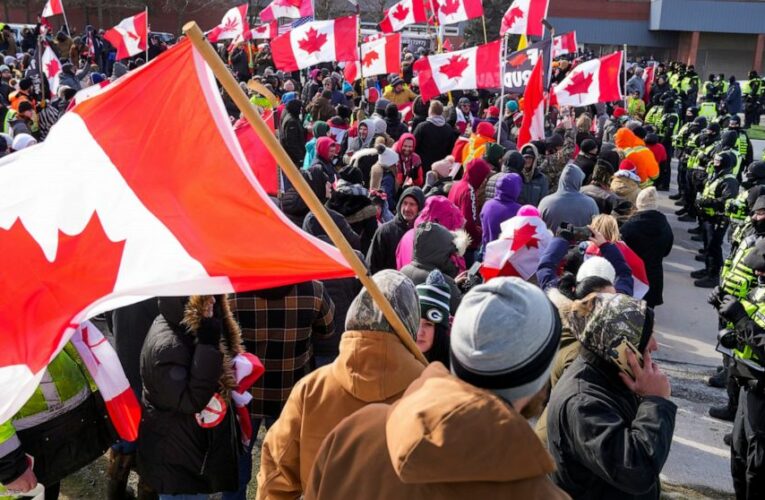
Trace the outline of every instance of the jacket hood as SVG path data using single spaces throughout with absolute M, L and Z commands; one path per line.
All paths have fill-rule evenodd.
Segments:
M 496 184 L 495 199 L 506 202 L 516 202 L 521 192 L 523 182 L 522 181 L 521 176 L 515 173 L 511 173 L 501 177 Z
M 456 266 L 451 262 L 451 257 L 458 252 L 454 239 L 455 235 L 440 224 L 428 222 L 419 226 L 415 231 L 413 251 L 413 262 L 428 268 L 437 268 L 449 276 L 454 277 L 456 273 Z
M 428 366 L 417 380 L 411 384 L 402 398 L 389 408 L 385 430 L 388 450 L 394 470 L 403 483 L 412 484 L 445 483 L 484 481 L 503 482 L 519 481 L 549 474 L 554 470 L 554 462 L 526 420 L 509 405 L 496 395 L 468 384 L 452 376 L 441 363 L 436 362 Z
M 474 189 L 478 189 L 481 185 L 491 173 L 491 167 L 489 163 L 482 159 L 474 159 L 467 164 L 464 179 L 467 183 L 471 185 Z
M 455 231 L 464 227 L 466 221 L 458 207 L 444 196 L 431 196 L 425 201 L 425 206 L 415 221 L 415 227 L 426 222 L 435 222 L 443 226 L 450 231 Z
M 403 201 L 406 197 L 412 197 L 417 201 L 420 212 L 422 211 L 425 205 L 425 197 L 422 189 L 416 186 L 411 186 L 403 191 L 397 203 L 396 209 L 398 214 L 400 214 L 400 208 Z
M 579 192 L 586 175 L 577 165 L 569 164 L 563 170 L 559 180 L 558 191 L 559 193 L 568 192 Z
M 614 140 L 615 144 L 618 148 L 623 149 L 631 148 L 645 145 L 644 141 L 636 136 L 633 131 L 626 127 L 622 127 L 616 132 Z
M 413 142 L 413 149 L 412 153 L 414 153 L 414 149 L 416 148 L 417 142 L 414 135 L 410 133 L 405 133 L 401 135 L 398 141 L 394 145 L 392 149 L 401 155 L 401 150 L 403 146 L 404 141 L 408 139 Z
M 424 368 L 414 357 L 396 336 L 384 332 L 364 331 L 346 331 L 340 340 L 338 357 L 332 365 L 332 374 L 346 391 L 358 399 L 367 403 L 383 401 L 403 392 Z
M 329 159 L 329 152 L 330 148 L 335 142 L 332 138 L 325 136 L 317 139 L 316 146 L 316 150 L 317 156 L 323 160 L 328 161 Z
M 523 157 L 520 152 L 516 151 L 511 151 L 507 157 L 502 169 L 502 172 L 506 173 L 515 172 L 522 172 L 525 162 Z
M 414 283 L 400 272 L 388 269 L 374 274 L 373 279 L 398 315 L 410 334 L 415 338 L 419 327 L 420 316 L 419 301 Z M 393 329 L 365 287 L 356 297 L 348 308 L 345 326 L 346 330 L 385 332 L 396 335 Z

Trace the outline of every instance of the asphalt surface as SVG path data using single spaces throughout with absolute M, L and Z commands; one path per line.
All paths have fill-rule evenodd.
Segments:
M 730 450 L 723 442 L 724 434 L 731 431 L 732 424 L 709 417 L 707 411 L 710 406 L 722 404 L 726 401 L 725 390 L 708 387 L 706 380 L 721 363 L 721 355 L 715 351 L 717 327 L 716 313 L 706 301 L 709 290 L 694 287 L 689 272 L 702 267 L 702 263 L 693 260 L 700 243 L 691 241 L 687 231 L 693 225 L 678 221 L 674 213 L 677 208 L 667 195 L 677 191 L 674 182 L 670 193 L 659 193 L 660 210 L 665 213 L 673 229 L 675 240 L 674 248 L 664 263 L 664 305 L 656 309 L 656 327 L 660 348 L 656 356 L 663 370 L 670 375 L 672 383 L 672 399 L 678 406 L 675 431 L 671 452 L 662 474 L 663 481 L 668 484 L 681 486 L 688 489 L 681 496 L 697 498 L 734 498 L 730 469 Z M 755 159 L 761 158 L 765 141 L 754 141 Z

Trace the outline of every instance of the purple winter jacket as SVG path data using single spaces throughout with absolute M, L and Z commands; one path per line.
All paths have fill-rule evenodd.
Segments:
M 517 200 L 522 188 L 522 178 L 517 174 L 511 173 L 501 177 L 496 185 L 494 198 L 490 200 L 486 201 L 480 215 L 483 230 L 482 243 L 482 248 L 485 249 L 487 244 L 495 240 L 499 237 L 501 231 L 500 227 L 503 222 L 515 216 L 522 205 Z

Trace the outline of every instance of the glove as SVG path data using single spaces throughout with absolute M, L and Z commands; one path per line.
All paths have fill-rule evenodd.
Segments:
M 719 311 L 720 316 L 726 320 L 735 324 L 740 320 L 748 317 L 746 311 L 741 303 L 734 296 L 727 295 L 722 299 Z
M 200 326 L 197 332 L 197 338 L 198 344 L 217 346 L 220 340 L 222 332 L 222 325 L 221 321 L 213 317 L 214 318 L 203 318 L 201 321 Z
M 562 238 L 570 243 L 575 241 L 575 236 L 573 230 L 573 226 L 569 224 L 561 224 L 556 232 L 556 236 Z
M 708 303 L 714 307 L 715 309 L 719 309 L 721 302 L 721 298 L 722 296 L 720 287 L 716 285 L 709 295 L 707 299 Z

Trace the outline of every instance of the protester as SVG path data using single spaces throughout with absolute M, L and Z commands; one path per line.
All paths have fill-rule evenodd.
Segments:
M 401 117 L 398 106 L 393 102 L 392 102 L 386 106 L 384 120 L 386 124 L 386 129 L 387 135 L 397 142 L 402 135 L 408 132 L 408 127 L 401 121 Z
M 396 269 L 396 249 L 405 233 L 412 228 L 415 220 L 425 204 L 425 199 L 421 189 L 415 186 L 407 189 L 403 192 L 399 200 L 394 219 L 380 226 L 375 232 L 366 257 L 370 271 L 374 274 L 385 269 Z
M 408 385 L 419 376 L 424 367 L 401 342 L 369 293 L 364 289 L 354 300 L 349 309 L 340 345 L 340 355 L 334 362 L 315 371 L 298 382 L 287 401 L 280 417 L 269 430 L 263 444 L 260 469 L 258 475 L 258 498 L 266 499 L 297 498 L 306 490 L 310 472 L 323 439 L 346 417 L 373 403 L 391 403 L 399 399 Z M 410 334 L 414 339 L 420 321 L 416 290 L 411 281 L 396 271 L 384 270 L 374 275 L 373 279 L 396 311 Z
M 593 199 L 586 195 L 579 192 L 585 175 L 577 165 L 570 164 L 563 170 L 556 193 L 544 198 L 539 205 L 539 210 L 548 228 L 555 232 L 563 222 L 579 226 L 589 225 L 594 216 L 598 215 L 599 211 L 597 205 Z
M 640 178 L 637 174 L 637 169 L 634 163 L 628 159 L 624 159 L 619 164 L 618 171 L 614 173 L 611 182 L 610 188 L 616 195 L 635 205 L 640 191 Z
M 481 158 L 473 160 L 466 165 L 466 171 L 464 177 L 453 185 L 447 198 L 458 207 L 466 221 L 465 228 L 471 239 L 465 256 L 468 267 L 475 261 L 475 253 L 480 247 L 482 240 L 482 230 L 480 218 L 481 207 L 479 199 L 479 190 L 491 172 L 491 166 Z
M 449 341 L 451 317 L 449 304 L 451 297 L 451 289 L 440 270 L 435 269 L 429 274 L 426 282 L 417 286 L 417 292 L 419 297 L 421 317 L 416 337 L 417 346 L 429 362 L 439 362 L 450 367 L 449 354 Z
M 440 224 L 450 231 L 455 232 L 464 228 L 465 220 L 462 214 L 458 208 L 444 196 L 433 196 L 426 199 L 424 207 L 419 214 L 414 222 L 413 227 L 407 230 L 399 242 L 396 249 L 396 269 L 399 270 L 412 261 L 415 232 L 417 227 L 426 222 L 434 222 Z M 460 272 L 464 270 L 464 260 L 460 259 L 457 263 Z
M 423 191 L 426 197 L 439 196 L 447 197 L 454 181 L 450 174 L 455 167 L 455 161 L 453 156 L 449 155 L 443 159 L 432 164 L 431 169 L 426 175 Z
M 595 165 L 598 158 L 599 149 L 594 139 L 585 139 L 579 146 L 580 151 L 573 163 L 581 169 L 585 176 L 584 184 L 588 183 L 592 176 Z
M 416 127 L 413 132 L 416 143 L 415 151 L 421 158 L 424 171 L 428 172 L 433 164 L 448 156 L 451 151 L 458 136 L 456 132 L 446 121 L 443 116 L 444 110 L 443 105 L 440 101 L 432 100 L 429 107 L 427 120 Z
M 560 326 L 553 307 L 539 289 L 517 278 L 501 278 L 475 288 L 466 298 L 455 318 L 451 336 L 452 375 L 439 363 L 432 363 L 408 389 L 400 401 L 393 405 L 371 405 L 346 418 L 326 438 L 317 456 L 305 494 L 305 499 L 354 498 L 361 491 L 373 491 L 376 498 L 439 499 L 486 498 L 566 498 L 546 477 L 554 470 L 552 461 L 525 420 L 538 415 L 552 361 L 560 336 Z M 510 331 L 502 325 L 516 325 Z
M 316 148 L 318 140 L 321 138 L 329 135 L 330 128 L 327 122 L 316 120 L 312 126 L 312 132 L 313 138 L 305 144 L 306 152 L 302 168 L 307 169 L 313 165 L 316 154 Z
M 393 150 L 385 146 L 384 143 L 378 143 L 375 148 L 378 156 L 377 161 L 371 168 L 369 186 L 371 190 L 380 190 L 385 192 L 388 198 L 389 207 L 392 211 L 395 206 L 396 192 L 396 168 L 399 159 L 398 154 Z
M 402 79 L 397 76 L 390 81 L 390 89 L 383 94 L 384 99 L 397 106 L 403 106 L 413 101 L 417 96 L 405 83 Z
M 488 144 L 495 143 L 496 139 L 494 135 L 494 130 L 490 123 L 486 122 L 480 122 L 477 127 L 474 133 L 470 135 L 468 143 L 463 150 L 461 159 L 463 164 L 466 164 L 475 159 L 483 158 L 486 148 Z
M 280 142 L 291 159 L 296 166 L 302 165 L 306 151 L 305 146 L 305 133 L 300 115 L 302 108 L 302 103 L 298 100 L 292 100 L 286 104 L 285 110 L 286 112 L 282 118 L 279 130 L 279 136 Z
M 615 136 L 615 143 L 617 147 L 624 150 L 626 158 L 636 165 L 636 173 L 640 178 L 642 183 L 651 183 L 659 176 L 659 166 L 654 155 L 646 146 L 644 141 L 636 136 L 634 132 L 628 128 L 625 127 L 618 130 Z
M 369 197 L 369 192 L 363 185 L 363 176 L 360 170 L 353 166 L 349 166 L 339 172 L 336 186 L 327 202 L 327 207 L 343 215 L 350 226 L 360 236 L 360 250 L 364 255 L 369 249 L 374 235 L 378 229 L 376 208 Z M 319 155 L 321 155 L 321 147 L 319 147 Z
M 522 205 L 518 202 L 518 198 L 521 192 L 522 180 L 518 174 L 510 173 L 500 179 L 496 184 L 496 189 L 494 197 L 486 202 L 481 210 L 482 238 L 482 249 L 485 249 L 487 244 L 497 239 L 501 231 L 500 226 L 503 222 L 515 216 Z
M 600 214 L 612 214 L 620 216 L 627 216 L 634 210 L 634 205 L 626 200 L 622 199 L 609 188 L 612 181 L 612 170 L 610 166 L 600 162 L 594 168 L 590 183 L 582 187 L 580 192 L 587 195 L 596 202 Z
M 416 140 L 413 134 L 405 133 L 400 136 L 393 149 L 398 155 L 398 162 L 396 166 L 396 185 L 398 190 L 403 190 L 411 186 L 416 186 L 422 188 L 424 183 L 424 175 L 420 156 L 415 152 L 416 146 Z

